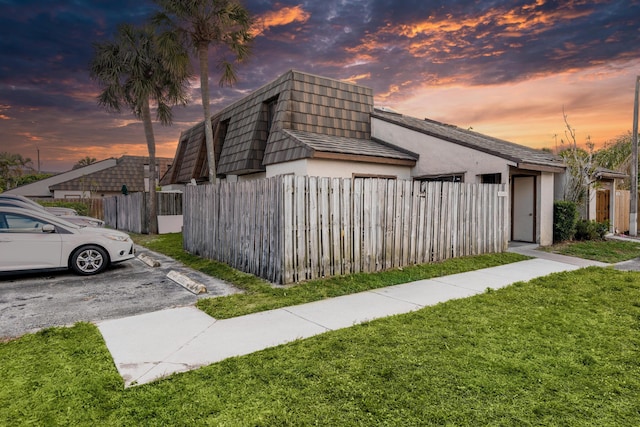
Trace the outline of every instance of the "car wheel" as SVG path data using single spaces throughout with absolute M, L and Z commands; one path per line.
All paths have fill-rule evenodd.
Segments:
M 104 249 L 93 245 L 89 245 L 77 249 L 72 255 L 70 265 L 73 270 L 78 274 L 83 275 L 89 275 L 96 274 L 105 269 L 109 262 L 108 256 Z

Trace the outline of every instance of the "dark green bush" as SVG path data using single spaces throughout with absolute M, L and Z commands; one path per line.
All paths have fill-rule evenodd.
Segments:
M 38 201 L 41 205 L 49 207 L 61 207 L 75 209 L 79 215 L 88 216 L 89 210 L 89 201 L 75 201 L 71 202 L 61 201 Z
M 605 236 L 609 229 L 609 225 L 608 221 L 600 223 L 595 221 L 579 220 L 576 226 L 575 240 L 603 240 Z
M 554 213 L 553 236 L 554 243 L 558 243 L 563 241 L 572 240 L 576 232 L 576 225 L 578 218 L 578 214 L 576 205 L 574 202 L 566 201 L 554 201 Z

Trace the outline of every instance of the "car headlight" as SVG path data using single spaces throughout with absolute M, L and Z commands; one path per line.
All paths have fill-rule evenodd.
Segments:
M 112 234 L 106 234 L 105 237 L 115 241 L 121 241 L 123 242 L 128 241 L 130 240 L 129 236 L 125 236 Z

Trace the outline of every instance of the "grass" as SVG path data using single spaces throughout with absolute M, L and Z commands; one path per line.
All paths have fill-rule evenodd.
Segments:
M 608 263 L 616 263 L 640 257 L 640 242 L 636 242 L 615 240 L 606 240 L 604 241 L 586 241 L 562 243 L 547 247 L 542 249 L 550 252 L 592 260 Z
M 198 300 L 197 307 L 215 318 L 222 319 L 325 299 L 408 282 L 496 266 L 523 260 L 528 258 L 514 253 L 503 253 L 451 259 L 442 262 L 408 267 L 377 273 L 361 273 L 311 281 L 287 287 L 276 287 L 265 281 L 252 275 L 240 272 L 222 263 L 203 259 L 188 253 L 182 249 L 182 234 L 177 233 L 156 236 L 134 235 L 136 243 L 174 258 L 193 268 L 226 281 L 245 291 L 241 294 Z
M 0 345 L 0 425 L 209 425 L 234 426 L 381 425 L 640 425 L 640 273 L 590 268 L 548 276 L 461 300 L 451 301 L 411 313 L 382 319 L 226 361 L 150 384 L 125 390 L 96 327 L 87 324 L 51 329 Z

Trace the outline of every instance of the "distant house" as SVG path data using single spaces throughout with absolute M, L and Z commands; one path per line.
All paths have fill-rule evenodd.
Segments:
M 629 231 L 629 204 L 623 201 L 622 192 L 617 190 L 617 183 L 630 177 L 627 174 L 599 167 L 595 170 L 594 177 L 595 179 L 589 187 L 587 197 L 587 203 L 588 209 L 584 217 L 589 220 L 594 220 L 598 222 L 610 222 L 610 232 L 620 233 Z M 626 190 L 625 193 L 630 194 Z
M 49 187 L 73 179 L 80 178 L 86 175 L 94 173 L 115 166 L 117 161 L 113 157 L 105 160 L 99 161 L 83 167 L 57 174 L 45 179 L 5 191 L 6 193 L 23 195 L 23 196 L 35 198 L 53 198 L 53 192 Z
M 380 177 L 426 181 L 434 180 L 473 183 L 509 183 L 510 210 L 507 214 L 513 240 L 551 244 L 553 232 L 554 181 L 565 172 L 565 164 L 555 155 L 434 121 L 417 119 L 374 107 L 372 90 L 362 86 L 290 70 L 277 79 L 215 114 L 212 118 L 218 177 L 230 181 L 252 180 L 284 174 L 336 177 Z M 181 133 L 173 165 L 161 181 L 162 186 L 175 187 L 194 181 L 201 182 L 208 180 L 208 171 L 203 122 Z
M 38 182 L 12 189 L 8 193 L 20 194 L 29 197 L 43 198 L 48 197 L 59 199 L 98 198 L 110 195 L 121 194 L 122 186 L 126 184 L 128 192 L 139 192 L 148 191 L 149 186 L 148 177 L 149 158 L 141 156 L 123 156 L 117 159 L 111 158 L 87 166 L 62 173 Z M 168 169 L 172 159 L 168 158 L 156 158 L 158 176 L 162 176 Z

